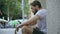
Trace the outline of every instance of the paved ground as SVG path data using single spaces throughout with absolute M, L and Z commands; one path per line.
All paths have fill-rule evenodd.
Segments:
M 9 28 L 5 29 L 0 29 L 0 34 L 14 34 L 14 32 L 15 28 Z M 16 34 L 22 34 L 21 29 L 18 30 L 20 31 Z

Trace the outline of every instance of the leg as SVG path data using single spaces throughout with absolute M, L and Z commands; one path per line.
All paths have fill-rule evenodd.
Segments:
M 35 29 L 34 27 L 33 34 L 45 34 L 43 32 L 39 30 L 40 29 L 36 27 Z
M 33 30 L 33 27 L 27 26 L 23 26 L 22 29 L 22 34 L 32 34 Z

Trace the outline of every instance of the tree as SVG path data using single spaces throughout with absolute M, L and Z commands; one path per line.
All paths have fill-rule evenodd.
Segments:
M 0 0 L 0 5 L 3 5 L 2 8 L 1 8 L 4 13 L 4 17 L 8 17 L 8 10 L 9 12 L 9 17 L 12 17 L 12 19 L 21 18 L 22 18 L 22 13 L 21 6 L 22 8 L 21 4 L 21 0 Z M 24 0 L 25 2 L 25 8 L 24 9 L 26 15 L 28 10 L 28 6 L 27 2 L 29 1 L 25 0 Z

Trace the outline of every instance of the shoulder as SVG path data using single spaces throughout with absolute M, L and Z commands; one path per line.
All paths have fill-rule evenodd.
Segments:
M 47 10 L 45 9 L 41 9 L 35 14 L 38 14 L 47 13 Z
M 47 10 L 45 9 L 41 9 L 37 12 L 47 12 Z
M 45 9 L 40 9 L 35 15 L 39 16 L 41 18 L 45 17 L 47 13 L 47 10 Z

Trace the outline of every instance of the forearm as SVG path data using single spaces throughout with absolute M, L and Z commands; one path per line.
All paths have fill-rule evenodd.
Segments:
M 23 26 L 21 27 L 26 26 L 35 25 L 36 23 L 36 21 L 32 22 L 28 22 L 21 24 Z
M 29 22 L 24 22 L 21 24 L 17 26 L 20 28 L 21 28 L 21 27 L 30 25 Z
M 26 21 L 28 22 L 23 22 L 23 23 L 19 25 L 19 29 L 20 28 L 24 26 L 36 25 L 34 24 L 36 24 L 35 20 L 34 22 L 30 22 Z
M 35 16 L 31 18 L 21 24 L 21 27 L 25 26 L 34 25 L 36 24 L 38 19 L 39 19 L 39 17 Z

